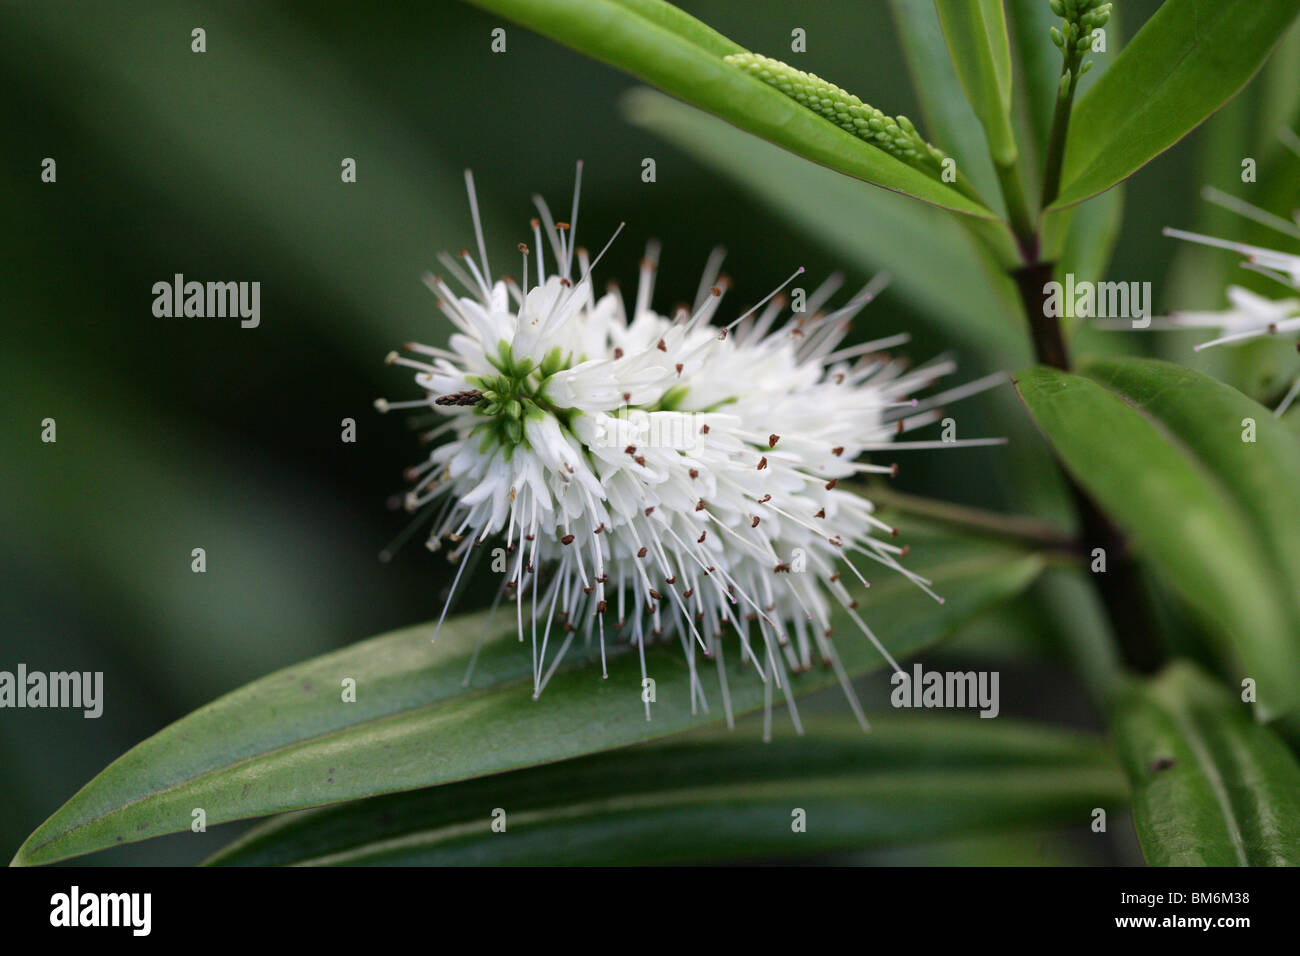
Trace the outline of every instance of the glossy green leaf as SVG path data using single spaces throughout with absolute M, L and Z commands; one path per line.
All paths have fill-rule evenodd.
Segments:
M 1016 161 L 1017 151 L 1011 120 L 1012 69 L 1009 39 L 1002 0 L 936 0 L 935 4 L 950 57 L 965 95 L 980 121 L 995 162 L 1007 167 Z
M 632 123 L 654 131 L 720 173 L 729 176 L 846 261 L 888 271 L 894 277 L 887 295 L 901 295 L 971 351 L 979 351 L 998 366 L 1028 360 L 1028 347 L 1018 325 L 1018 305 L 1013 286 L 951 217 L 883 191 L 862 189 L 858 184 L 805 162 L 769 144 L 756 142 L 723 122 L 652 90 L 638 89 L 625 97 L 625 111 Z M 945 275 L 945 282 L 933 281 L 936 274 Z M 745 163 L 734 161 L 743 152 Z
M 1053 207 L 1065 207 L 1101 192 L 1128 177 L 1187 134 L 1237 93 L 1257 70 L 1300 9 L 1299 0 L 1166 0 L 1114 61 L 1111 67 L 1075 105 L 1069 130 L 1061 191 Z
M 282 816 L 257 827 L 208 860 L 215 865 L 639 865 L 801 855 L 938 840 L 975 833 L 1047 826 L 1085 828 L 1094 807 L 1118 808 L 1127 802 L 1127 787 L 1109 749 L 1095 738 L 1007 721 L 927 714 L 875 717 L 868 735 L 850 718 L 819 718 L 809 723 L 803 738 L 787 732 L 766 745 L 744 734 L 711 729 L 659 743 L 473 781 Z M 806 832 L 792 830 L 792 808 L 805 810 Z M 492 812 L 505 810 L 506 832 L 494 832 Z
M 943 32 L 933 0 L 889 0 L 899 42 L 907 63 L 909 77 L 920 104 L 925 127 L 937 144 L 957 162 L 958 166 L 983 196 L 1000 200 L 998 181 L 988 153 L 979 119 L 967 101 L 947 50 Z
M 1287 520 L 1293 505 L 1277 501 L 1297 490 L 1284 453 L 1256 446 L 1279 442 L 1279 430 L 1261 428 L 1255 445 L 1243 444 L 1241 416 L 1220 385 L 1200 374 L 1161 362 L 1115 359 L 1095 367 L 1112 385 L 1040 366 L 1017 373 L 1017 386 L 1035 421 L 1047 436 L 1066 468 L 1130 537 L 1140 552 L 1165 570 L 1186 601 L 1218 626 L 1225 660 L 1237 677 L 1251 677 L 1258 682 L 1261 715 L 1284 712 L 1300 702 L 1300 626 L 1261 521 Z M 1270 414 L 1249 402 L 1259 426 Z M 1245 499 L 1258 493 L 1266 500 L 1252 504 Z
M 189 828 L 192 808 L 203 807 L 209 824 L 450 782 L 605 750 L 723 719 L 723 709 L 713 665 L 702 671 L 710 712 L 693 715 L 689 671 L 679 646 L 658 646 L 647 651 L 648 674 L 657 681 L 652 721 L 644 716 L 637 654 L 612 651 L 607 681 L 586 653 L 574 653 L 533 701 L 530 653 L 515 641 L 509 613 L 503 613 L 493 633 L 483 642 L 469 690 L 461 684 L 477 640 L 488 628 L 483 614 L 448 621 L 434 644 L 430 624 L 394 632 L 259 679 L 174 723 L 115 761 L 32 834 L 15 856 L 16 863 L 43 863 Z M 917 537 L 909 565 L 933 581 L 946 603 L 937 604 L 900 576 L 877 576 L 860 609 L 896 658 L 911 654 L 951 633 L 958 625 L 1024 589 L 1044 564 L 1038 556 L 980 539 Z M 731 703 L 738 714 L 764 707 L 764 688 L 733 643 L 725 649 Z M 860 675 L 883 666 L 881 656 L 846 618 L 836 618 L 837 649 L 847 672 Z M 792 678 L 792 691 L 800 694 L 835 682 L 831 670 L 819 668 Z M 356 702 L 342 703 L 340 690 L 347 678 L 356 681 Z
M 1132 786 L 1134 819 L 1144 855 L 1151 865 L 1195 866 L 1300 865 L 1300 767 L 1278 734 L 1250 718 L 1249 707 L 1188 663 L 1179 662 L 1148 683 L 1134 685 L 1121 694 L 1115 710 L 1114 726 L 1121 757 Z
M 1268 411 L 1233 388 L 1196 371 L 1160 361 L 1097 359 L 1083 364 L 1082 371 L 1156 418 L 1205 465 L 1224 480 L 1223 487 L 1249 517 L 1257 535 L 1263 541 L 1279 577 L 1280 590 L 1289 597 L 1300 621 L 1300 445 Z M 1254 441 L 1242 440 L 1247 420 L 1252 423 Z M 1300 629 L 1295 640 L 1300 644 Z
M 475 5 L 505 17 L 591 57 L 624 70 L 697 107 L 712 112 L 740 128 L 841 173 L 968 215 L 992 219 L 993 215 L 986 207 L 832 124 L 760 80 L 723 62 L 718 41 L 706 41 L 704 28 L 688 26 L 685 14 L 664 11 L 654 16 L 651 11 L 665 5 L 646 0 L 633 3 L 616 0 L 471 0 Z

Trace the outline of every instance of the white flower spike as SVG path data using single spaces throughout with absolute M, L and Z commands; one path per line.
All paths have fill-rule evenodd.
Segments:
M 1161 328 L 1210 328 L 1219 331 L 1217 336 L 1194 347 L 1197 351 L 1215 346 L 1238 343 L 1265 336 L 1277 336 L 1300 333 L 1300 298 L 1271 299 L 1233 284 L 1225 290 L 1231 307 L 1217 312 L 1181 312 L 1172 314 L 1161 324 Z M 1244 256 L 1243 267 L 1264 275 L 1293 290 L 1300 291 L 1300 256 L 1279 251 L 1166 227 L 1165 235 L 1236 252 Z M 1207 189 L 1204 194 L 1207 199 L 1290 236 L 1300 238 L 1300 227 L 1217 190 Z M 1280 418 L 1300 395 L 1300 378 L 1297 378 L 1273 413 Z
M 858 461 L 864 453 L 892 448 L 998 444 L 1005 439 L 900 443 L 896 436 L 943 417 L 937 406 L 998 383 L 998 375 L 919 401 L 911 396 L 955 368 L 946 360 L 911 369 L 880 351 L 908 340 L 904 334 L 838 349 L 851 321 L 883 284 L 874 281 L 839 309 L 821 311 L 841 282 L 835 276 L 807 296 L 806 311 L 776 324 L 787 304 L 779 289 L 724 327 L 712 324 L 729 283 L 719 276 L 721 251 L 710 257 L 693 306 L 669 318 L 651 310 L 659 247 L 649 245 L 630 312 L 617 291 L 594 292 L 591 260 L 574 239 L 581 175 L 580 163 L 570 222 L 556 222 L 539 196 L 531 246 L 519 243 L 522 281 L 491 278 L 470 173 L 466 173 L 479 252 L 441 260 L 470 295 L 458 295 L 438 276 L 426 279 L 455 330 L 446 348 L 409 343 L 410 358 L 391 353 L 387 361 L 411 368 L 426 397 L 403 403 L 376 402 L 378 409 L 428 407 L 443 422 L 425 437 L 449 438 L 407 474 L 414 483 L 405 500 L 422 525 L 434 512 L 428 545 L 435 550 L 449 540 L 457 567 L 452 597 L 472 553 L 491 538 L 502 542 L 508 558 L 500 597 L 513 600 L 519 638 L 532 637 L 534 698 L 540 694 L 577 634 L 598 642 L 604 670 L 607 620 L 643 654 L 648 640 L 678 641 L 691 668 L 692 708 L 708 706 L 696 656 L 715 659 L 728 722 L 732 717 L 722 659 L 725 628 L 737 630 L 741 654 L 764 681 L 781 689 L 799 726 L 786 674 L 822 663 L 834 668 L 859 719 L 866 724 L 830 638 L 833 599 L 893 666 L 898 666 L 862 619 L 841 574 L 868 583 L 858 564 L 871 561 L 904 575 L 933 596 L 926 581 L 899 563 L 908 550 L 889 540 L 897 532 L 875 516 L 871 502 L 840 485 L 863 474 L 896 474 L 897 466 Z

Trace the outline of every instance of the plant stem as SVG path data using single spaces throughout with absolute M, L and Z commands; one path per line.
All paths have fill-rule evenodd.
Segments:
M 1039 362 L 1061 370 L 1070 370 L 1069 355 L 1059 323 L 1055 317 L 1048 314 L 1045 305 L 1047 294 L 1046 286 L 1053 278 L 1054 264 L 1049 262 L 1034 262 L 1012 273 L 1025 311 L 1036 355 Z
M 1045 162 L 1041 208 L 1046 209 L 1058 196 L 1066 144 L 1072 111 L 1072 104 L 1082 68 L 1083 55 L 1075 50 L 1064 55 Z
M 1092 575 L 1104 605 L 1123 660 L 1129 668 L 1139 673 L 1153 673 L 1162 663 L 1162 650 L 1156 641 L 1154 627 L 1137 567 L 1124 536 L 1080 485 L 1062 469 L 1078 515 L 1085 559 L 1089 559 L 1094 549 L 1101 548 L 1105 553 L 1106 570 Z M 1037 262 L 1013 273 L 1030 328 L 1038 362 L 1066 371 L 1070 370 L 1070 362 L 1058 320 L 1046 312 L 1045 303 L 1048 294 L 1044 287 L 1053 274 L 1053 262 Z
M 1068 95 L 1058 97 L 1053 117 L 1047 152 L 1043 188 L 1042 205 L 1045 209 L 1055 200 L 1059 192 L 1060 181 L 1072 107 L 1073 91 L 1074 82 L 1071 82 Z
M 937 520 L 982 534 L 1004 538 L 1031 545 L 1040 550 L 1077 553 L 1077 543 L 1051 524 L 1031 516 L 1021 515 L 1009 515 L 897 491 L 878 482 L 870 487 L 869 496 L 874 503 L 883 507 L 896 508 L 903 513 Z
M 1033 263 L 1037 257 L 1037 242 L 1035 216 L 1029 206 L 1019 168 L 1014 160 L 1010 163 L 1005 165 L 995 161 L 994 165 L 1007 209 L 1009 220 L 1018 242 L 1026 263 Z

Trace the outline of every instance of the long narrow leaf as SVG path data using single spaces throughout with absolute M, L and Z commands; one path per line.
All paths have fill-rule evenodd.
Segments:
M 510 774 L 277 817 L 245 835 L 207 861 L 216 865 L 411 865 L 502 864 L 627 865 L 804 855 L 1048 826 L 1074 827 L 1083 833 L 1096 806 L 1114 810 L 1128 801 L 1123 777 L 1107 748 L 1094 738 L 1007 721 L 931 715 L 873 717 L 873 733 L 864 735 L 850 718 L 820 718 L 809 723 L 803 738 L 787 732 L 768 745 L 714 728 L 659 743 Z
M 1135 823 L 1144 854 L 1149 864 L 1185 866 L 1300 865 L 1300 767 L 1279 736 L 1251 719 L 1244 705 L 1192 666 L 1180 662 L 1149 683 L 1134 686 L 1122 695 L 1116 710 L 1115 729 L 1123 762 L 1133 787 Z
M 190 827 L 194 808 L 203 808 L 209 824 L 450 782 L 601 751 L 721 720 L 724 712 L 712 662 L 699 658 L 709 711 L 692 713 L 691 676 L 679 646 L 657 646 L 647 652 L 648 674 L 657 681 L 651 721 L 646 719 L 637 653 L 611 653 L 607 681 L 589 652 L 574 653 L 534 701 L 529 650 L 501 632 L 513 629 L 511 607 L 483 642 L 469 689 L 461 683 L 487 623 L 481 614 L 447 622 L 433 645 L 431 625 L 395 632 L 262 678 L 200 709 L 140 744 L 106 769 L 33 833 L 16 854 L 15 863 L 45 863 Z M 1021 591 L 1043 567 L 1041 557 L 984 541 L 934 539 L 916 542 L 916 570 L 933 580 L 947 602 L 939 606 L 903 578 L 880 578 L 863 598 L 862 610 L 896 658 L 912 654 L 945 636 L 976 614 Z M 731 703 L 738 714 L 764 707 L 765 689 L 733 641 L 726 654 Z M 881 656 L 846 618 L 836 618 L 839 654 L 849 674 L 864 674 L 883 665 Z M 791 679 L 793 693 L 803 693 L 835 682 L 831 669 L 817 668 Z M 356 702 L 343 700 L 349 681 L 355 682 Z
M 661 5 L 648 0 L 627 3 L 616 0 L 472 0 L 475 5 L 506 17 L 596 59 L 619 68 L 737 126 L 836 171 L 964 214 L 993 219 L 991 211 L 955 190 L 839 128 L 758 79 L 723 62 L 717 42 L 706 44 L 702 29 L 686 27 L 683 14 L 666 11 L 652 18 L 649 11 Z

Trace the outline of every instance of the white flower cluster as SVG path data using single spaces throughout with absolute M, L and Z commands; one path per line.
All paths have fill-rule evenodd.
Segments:
M 780 320 L 788 304 L 780 289 L 725 327 L 712 324 L 728 284 L 719 275 L 721 255 L 711 256 L 694 306 L 668 318 L 652 310 L 658 247 L 648 248 L 631 308 L 616 291 L 595 292 L 587 253 L 574 245 L 574 223 L 555 222 L 539 197 L 531 248 L 521 243 L 522 280 L 492 278 L 484 248 L 471 179 L 467 176 L 481 256 L 442 257 L 445 267 L 471 294 L 458 296 L 440 277 L 427 278 L 454 330 L 447 347 L 408 344 L 409 358 L 390 353 L 389 362 L 410 367 L 426 397 L 412 402 L 377 402 L 378 408 L 428 407 L 446 419 L 428 437 L 450 436 L 411 472 L 407 509 L 433 513 L 429 547 L 450 541 L 462 573 L 472 550 L 494 538 L 508 554 L 503 593 L 515 602 L 518 634 L 532 633 L 535 696 L 578 633 L 598 639 L 604 664 L 606 618 L 644 654 L 645 643 L 659 637 L 679 641 L 691 665 L 693 705 L 705 695 L 696 671 L 696 653 L 717 660 L 729 715 L 720 637 L 728 626 L 738 633 L 741 652 L 763 678 L 785 689 L 787 672 L 830 663 L 848 686 L 830 640 L 832 599 L 885 654 L 858 612 L 846 580 L 867 583 L 858 562 L 876 563 L 929 587 L 898 561 L 905 553 L 867 500 L 842 484 L 861 475 L 896 473 L 896 466 L 861 462 L 864 453 L 892 447 L 896 435 L 937 420 L 937 405 L 995 383 L 985 380 L 921 402 L 909 396 L 953 369 L 947 360 L 912 369 L 880 351 L 907 339 L 902 335 L 841 349 L 850 321 L 877 291 L 872 284 L 839 309 L 822 310 L 839 283 L 835 277 L 806 297 L 805 310 Z M 545 665 L 553 623 L 564 638 L 549 668 Z
M 1237 285 L 1230 285 L 1226 292 L 1230 308 L 1219 311 L 1185 311 L 1170 315 L 1162 328 L 1206 328 L 1218 330 L 1218 336 L 1196 346 L 1196 350 L 1227 344 L 1235 344 L 1265 336 L 1281 336 L 1300 332 L 1300 297 L 1272 299 Z M 1268 248 L 1241 243 L 1166 227 L 1165 235 L 1236 252 L 1244 256 L 1243 267 L 1264 275 L 1295 291 L 1300 291 L 1300 256 Z M 1293 237 L 1300 238 L 1300 221 L 1294 224 L 1214 190 L 1207 190 L 1206 198 Z M 1299 377 L 1274 411 L 1277 417 L 1283 415 L 1300 394 Z

